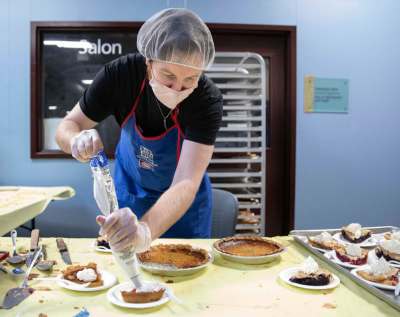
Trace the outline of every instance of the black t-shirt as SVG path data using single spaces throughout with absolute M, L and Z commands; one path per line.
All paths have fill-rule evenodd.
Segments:
M 92 83 L 85 91 L 79 102 L 81 109 L 87 117 L 96 122 L 100 122 L 110 115 L 114 115 L 117 121 L 121 125 L 132 109 L 134 101 L 140 90 L 140 85 L 146 77 L 146 69 L 145 58 L 136 53 L 123 56 L 105 65 L 97 74 Z M 210 145 L 214 144 L 216 136 L 222 120 L 222 94 L 213 82 L 203 74 L 199 79 L 198 86 L 186 99 L 181 102 L 178 120 L 186 139 L 195 142 Z M 163 116 L 161 114 L 157 101 L 165 117 L 169 113 L 170 109 L 157 100 L 150 86 L 147 81 L 141 97 L 141 101 L 136 109 L 136 121 L 144 136 L 158 136 L 165 131 Z M 174 124 L 170 115 L 167 120 L 167 128 Z

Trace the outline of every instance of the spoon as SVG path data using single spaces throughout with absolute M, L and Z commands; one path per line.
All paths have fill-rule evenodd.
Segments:
M 35 267 L 39 270 L 42 271 L 51 271 L 55 263 L 55 261 L 51 260 L 46 260 L 47 256 L 46 248 L 45 245 L 42 245 L 42 260 L 37 263 Z
M 11 237 L 13 245 L 13 251 L 12 256 L 7 258 L 7 262 L 13 265 L 15 265 L 23 263 L 25 261 L 25 257 L 17 254 L 16 247 L 17 230 L 12 230 L 11 233 Z

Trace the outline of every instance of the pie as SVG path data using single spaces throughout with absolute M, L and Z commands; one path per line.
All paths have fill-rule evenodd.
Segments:
M 340 245 L 335 248 L 335 252 L 338 259 L 339 259 L 343 262 L 349 263 L 355 265 L 363 265 L 367 263 L 368 255 L 368 251 L 357 246 L 353 245 L 343 246 Z M 356 252 L 354 252 L 353 248 L 357 248 Z
M 292 282 L 304 285 L 317 286 L 322 286 L 327 285 L 331 282 L 332 278 L 332 277 L 331 273 L 325 270 L 321 269 L 319 269 L 319 270 L 313 273 L 307 273 L 303 271 L 299 271 L 288 280 L 292 281 Z
M 375 252 L 378 258 L 379 258 L 383 256 L 387 261 L 393 260 L 398 261 L 400 262 L 400 241 L 396 240 L 382 240 L 379 245 L 375 250 Z
M 356 223 L 353 223 L 343 227 L 341 232 L 344 239 L 352 243 L 360 243 L 370 238 L 372 233 L 371 230 L 361 228 L 361 225 L 360 225 Z
M 308 236 L 307 239 L 310 245 L 314 247 L 326 250 L 332 250 L 341 245 L 327 232 L 322 232 L 321 234 L 314 236 Z
M 357 274 L 366 280 L 373 282 L 387 285 L 391 286 L 395 286 L 398 284 L 399 280 L 397 275 L 399 271 L 399 269 L 394 268 L 390 268 L 392 269 L 388 272 L 384 274 L 378 274 L 376 275 L 371 272 L 367 270 L 363 270 L 357 271 Z
M 384 234 L 384 238 L 388 240 L 392 240 L 392 239 L 400 241 L 400 231 L 396 231 L 394 232 L 387 232 Z
M 172 266 L 179 269 L 183 269 L 197 267 L 207 263 L 210 257 L 207 251 L 203 249 L 199 248 L 195 248 L 190 245 L 186 244 L 160 244 L 158 245 L 152 246 L 149 250 L 142 253 L 137 254 L 139 261 L 143 263 L 153 264 L 164 265 Z
M 139 292 L 135 289 L 134 289 L 130 291 L 121 291 L 121 294 L 124 301 L 130 303 L 146 303 L 153 302 L 157 301 L 161 299 L 165 291 L 164 287 L 150 291 L 147 291 Z
M 96 241 L 96 245 L 99 247 L 103 247 L 107 249 L 111 249 L 110 248 L 109 242 L 103 237 L 101 236 L 99 237 L 98 237 Z
M 64 270 L 62 272 L 64 280 L 65 279 L 75 283 L 82 284 L 91 283 L 87 286 L 90 287 L 98 287 L 103 285 L 103 281 L 101 277 L 101 274 L 98 272 L 96 263 L 91 262 L 87 265 L 73 265 L 69 266 Z M 78 278 L 78 273 L 80 272 L 87 272 L 92 278 L 88 280 Z
M 271 255 L 282 251 L 283 247 L 278 243 L 270 239 L 266 239 L 261 237 L 253 236 L 242 236 L 240 237 L 230 237 L 224 238 L 219 240 L 214 243 L 214 248 L 220 252 L 232 255 L 249 257 Z
M 317 262 L 310 256 L 303 262 L 303 263 L 293 276 L 288 279 L 292 282 L 304 285 L 317 286 L 322 286 L 327 285 L 333 280 L 332 274 L 328 271 L 320 268 Z

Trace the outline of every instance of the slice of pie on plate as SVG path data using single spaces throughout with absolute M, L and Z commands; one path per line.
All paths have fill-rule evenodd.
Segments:
M 195 248 L 190 245 L 186 244 L 160 244 L 151 247 L 150 250 L 137 254 L 139 261 L 144 264 L 152 264 L 170 266 L 174 268 L 181 269 L 186 269 L 201 266 L 208 263 L 210 259 L 209 253 L 204 249 L 199 248 Z
M 360 243 L 366 240 L 371 237 L 372 233 L 372 231 L 371 230 L 362 228 L 360 224 L 356 223 L 352 223 L 348 225 L 343 227 L 342 226 L 341 234 L 342 232 L 342 237 L 346 240 L 352 243 Z
M 381 258 L 382 256 L 388 261 L 392 260 L 400 262 L 400 241 L 398 240 L 392 239 L 388 240 L 384 239 L 379 242 L 379 244 L 375 250 L 375 252 L 378 258 Z
M 242 236 L 240 237 L 230 237 L 224 238 L 219 240 L 214 243 L 214 248 L 220 252 L 227 254 L 244 257 L 252 257 L 272 255 L 283 251 L 283 246 L 273 240 L 255 236 Z
M 62 278 L 71 282 L 79 284 L 83 284 L 90 283 L 87 287 L 97 287 L 102 286 L 104 282 L 103 282 L 101 274 L 97 268 L 97 264 L 92 262 L 87 265 L 72 265 L 68 267 L 62 271 Z
M 121 295 L 124 301 L 128 303 L 146 303 L 155 302 L 161 299 L 165 293 L 166 289 L 156 283 L 150 283 L 142 285 L 144 286 L 140 289 L 133 289 L 129 291 L 121 291 Z
M 329 271 L 319 268 L 318 264 L 312 257 L 308 257 L 303 263 L 301 267 L 289 280 L 294 283 L 311 286 L 324 286 L 329 284 L 333 279 L 332 275 Z
M 368 255 L 368 250 L 366 250 L 361 248 L 357 245 L 352 244 L 348 244 L 344 246 L 341 245 L 336 247 L 335 250 L 336 256 L 340 261 L 348 263 L 355 265 L 363 265 L 367 263 Z
M 310 245 L 316 248 L 322 249 L 325 250 L 333 250 L 340 245 L 333 237 L 330 233 L 329 233 L 325 231 L 321 233 L 321 234 L 313 236 L 308 236 L 307 239 Z
M 384 238 L 388 240 L 396 240 L 400 241 L 400 231 L 396 231 L 392 232 L 387 232 L 384 234 Z
M 378 260 L 373 260 L 370 264 L 368 268 L 364 269 L 360 269 L 355 273 L 364 279 L 371 282 L 391 286 L 396 286 L 399 281 L 397 275 L 400 270 L 390 266 L 388 262 L 382 257 Z

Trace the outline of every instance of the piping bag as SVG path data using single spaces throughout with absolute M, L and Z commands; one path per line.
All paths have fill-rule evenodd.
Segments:
M 119 209 L 113 178 L 112 178 L 107 158 L 104 151 L 100 151 L 97 155 L 91 158 L 90 165 L 93 176 L 94 186 L 94 195 L 98 206 L 103 215 L 107 216 L 114 211 Z M 117 263 L 123 270 L 125 274 L 134 285 L 136 289 L 142 288 L 142 283 L 140 279 L 136 256 L 134 248 L 122 251 L 123 252 L 116 252 L 110 244 L 110 246 L 114 257 Z

